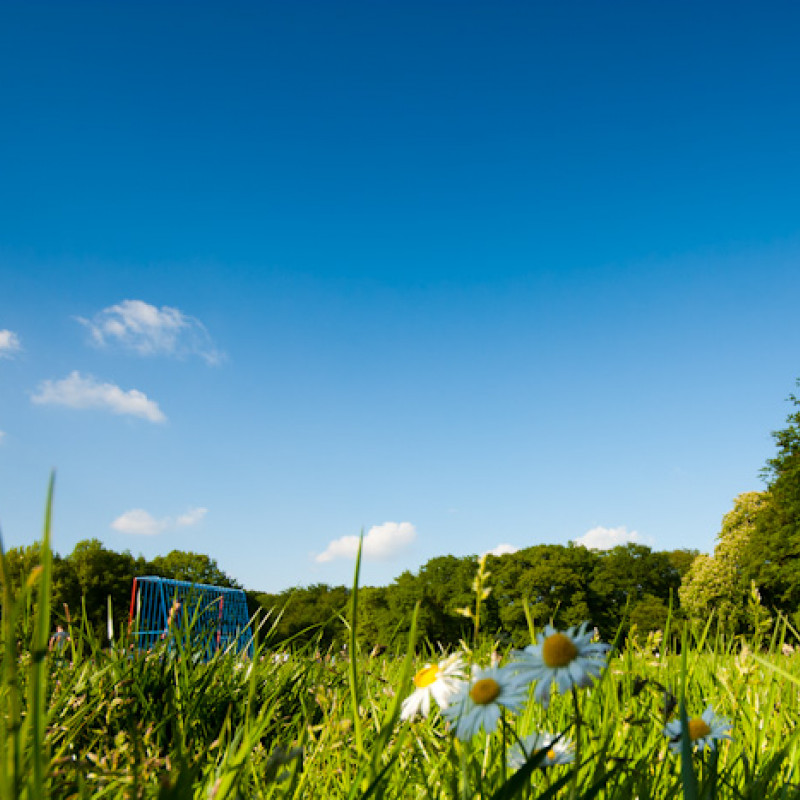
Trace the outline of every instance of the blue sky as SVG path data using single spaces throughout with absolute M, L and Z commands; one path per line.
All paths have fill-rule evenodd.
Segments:
M 600 546 L 632 539 L 660 548 L 712 549 L 722 516 L 738 493 L 763 487 L 758 471 L 775 450 L 769 433 L 783 424 L 800 366 L 800 216 L 798 212 L 800 103 L 800 12 L 794 4 L 492 3 L 6 3 L 0 13 L 0 522 L 6 547 L 38 538 L 49 470 L 57 469 L 54 545 L 63 554 L 88 537 L 150 557 L 178 548 L 207 553 L 248 588 L 275 592 L 292 585 L 351 582 L 353 536 L 369 533 L 363 582 L 381 585 L 435 556 L 578 540 Z

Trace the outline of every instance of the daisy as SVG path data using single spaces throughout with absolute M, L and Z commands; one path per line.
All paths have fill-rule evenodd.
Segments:
M 450 698 L 457 690 L 463 679 L 464 666 L 461 654 L 454 654 L 435 664 L 427 664 L 414 675 L 413 681 L 416 688 L 412 694 L 404 700 L 401 709 L 401 720 L 407 720 L 412 719 L 419 713 L 426 717 L 430 714 L 431 698 L 443 709 L 447 706 Z
M 497 726 L 501 715 L 501 706 L 513 712 L 519 711 L 527 701 L 528 687 L 518 681 L 514 673 L 507 667 L 490 666 L 486 668 L 474 667 L 471 679 L 467 682 L 463 682 L 449 704 L 443 711 L 443 715 L 454 724 L 455 735 L 464 742 L 471 739 L 481 727 L 488 733 L 492 733 Z
M 574 758 L 571 742 L 563 739 L 556 740 L 559 736 L 549 733 L 543 732 L 536 734 L 532 734 L 526 737 L 516 744 L 509 750 L 508 759 L 508 764 L 511 769 L 520 769 L 536 751 L 547 750 L 544 759 L 538 765 L 543 768 L 554 765 L 571 763 Z
M 732 738 L 728 732 L 732 729 L 732 725 L 728 719 L 716 715 L 712 706 L 708 705 L 702 716 L 688 719 L 688 732 L 691 745 L 702 752 L 705 748 L 716 749 L 716 741 Z M 670 740 L 669 747 L 675 753 L 681 753 L 681 745 L 682 729 L 681 720 L 677 719 L 666 724 L 664 733 Z
M 536 700 L 546 707 L 549 702 L 552 683 L 564 695 L 572 686 L 583 687 L 590 685 L 600 674 L 606 662 L 609 645 L 592 641 L 593 632 L 586 632 L 587 623 L 582 623 L 578 628 L 572 627 L 564 632 L 557 631 L 549 624 L 543 632 L 537 635 L 536 643 L 516 654 L 513 665 L 520 678 L 528 683 L 537 682 L 534 694 Z

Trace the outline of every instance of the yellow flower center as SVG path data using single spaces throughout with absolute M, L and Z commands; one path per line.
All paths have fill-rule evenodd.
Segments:
M 439 668 L 437 664 L 432 665 L 427 665 L 415 674 L 413 681 L 416 687 L 421 688 L 427 687 L 436 681 L 439 672 Z
M 694 741 L 704 737 L 711 733 L 711 729 L 707 723 L 701 718 L 693 718 L 688 722 L 689 736 L 689 740 Z
M 493 678 L 486 678 L 477 681 L 470 690 L 470 697 L 477 705 L 486 705 L 494 701 L 500 694 L 500 685 Z
M 546 758 L 551 761 L 555 759 L 556 758 L 556 754 L 555 749 L 551 748 L 547 751 L 546 756 Z
M 555 633 L 545 638 L 542 648 L 542 657 L 545 664 L 549 667 L 554 668 L 566 666 L 577 657 L 578 653 L 577 648 L 571 638 L 562 633 Z

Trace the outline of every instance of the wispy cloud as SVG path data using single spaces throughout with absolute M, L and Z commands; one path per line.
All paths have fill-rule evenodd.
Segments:
M 0 358 L 11 358 L 13 355 L 21 350 L 21 343 L 17 334 L 7 328 L 0 331 Z
M 156 518 L 144 509 L 132 509 L 123 513 L 110 524 L 112 529 L 125 534 L 145 536 L 154 536 L 166 531 L 198 524 L 203 519 L 207 512 L 206 508 L 199 507 L 190 509 L 176 518 L 170 517 Z
M 589 530 L 583 536 L 576 538 L 575 543 L 588 549 L 605 550 L 629 543 L 652 545 L 652 540 L 643 538 L 637 531 L 628 531 L 625 525 L 613 528 L 607 528 L 600 525 Z
M 133 535 L 152 536 L 159 534 L 165 529 L 164 521 L 157 519 L 144 509 L 132 509 L 125 512 L 117 518 L 111 524 L 111 528 L 119 532 Z
M 223 353 L 216 348 L 204 325 L 197 319 L 176 308 L 165 306 L 159 308 L 143 301 L 126 299 L 97 313 L 90 319 L 79 317 L 75 318 L 89 330 L 92 342 L 99 346 L 116 345 L 144 356 L 162 355 L 175 357 L 198 356 L 211 365 L 219 364 L 224 358 Z
M 3 440 L 6 435 L 7 434 L 3 431 L 0 431 L 0 444 L 2 444 Z
M 175 522 L 176 527 L 186 527 L 194 525 L 200 522 L 207 513 L 207 508 L 200 507 L 190 509 L 182 515 L 178 516 Z
M 388 560 L 409 547 L 416 538 L 416 529 L 414 525 L 408 522 L 387 522 L 383 524 L 371 527 L 365 536 L 363 542 L 362 555 L 363 559 L 378 560 Z M 314 558 L 316 562 L 327 562 L 336 559 L 355 559 L 358 550 L 359 536 L 344 536 L 331 542 L 323 553 L 319 554 Z
M 32 402 L 41 405 L 61 405 L 76 409 L 99 409 L 122 415 L 129 415 L 143 418 L 153 422 L 163 422 L 167 419 L 156 402 L 148 398 L 143 392 L 133 389 L 126 391 L 112 383 L 101 383 L 91 376 L 83 376 L 77 371 L 73 371 L 69 376 L 61 380 L 46 380 L 41 383 L 37 393 L 32 396 Z
M 490 554 L 496 556 L 501 556 L 516 553 L 519 549 L 519 548 L 507 543 L 497 544 L 495 548 L 487 551 L 483 555 Z

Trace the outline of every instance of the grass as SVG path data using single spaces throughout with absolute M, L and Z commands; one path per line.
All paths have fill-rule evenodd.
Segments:
M 414 632 L 397 652 L 372 659 L 358 650 L 356 599 L 345 612 L 351 631 L 347 652 L 317 652 L 313 642 L 283 656 L 270 649 L 270 620 L 264 622 L 253 660 L 222 653 L 206 663 L 193 647 L 189 620 L 171 638 L 145 654 L 135 651 L 124 631 L 111 644 L 99 640 L 85 620 L 71 621 L 69 646 L 50 653 L 50 542 L 51 485 L 46 506 L 41 563 L 17 592 L 10 591 L 1 554 L 2 600 L 0 710 L 0 798 L 428 798 L 435 800 L 466 798 L 633 798 L 661 800 L 672 798 L 786 798 L 800 796 L 798 713 L 800 706 L 800 655 L 783 655 L 785 639 L 796 634 L 782 622 L 760 643 L 716 635 L 710 625 L 667 642 L 651 637 L 613 652 L 600 679 L 589 688 L 555 697 L 547 709 L 531 700 L 518 715 L 506 714 L 496 733 L 456 740 L 438 712 L 414 721 L 400 720 L 400 704 L 413 687 L 410 677 L 434 654 L 415 655 Z M 668 719 L 697 717 L 708 703 L 732 723 L 732 738 L 711 752 L 693 753 L 687 735 L 681 742 L 683 753 L 672 753 L 663 730 Z M 545 753 L 534 753 L 517 772 L 507 767 L 506 754 L 522 736 L 546 730 L 576 743 L 574 763 L 543 768 Z M 475 637 L 465 658 L 486 667 L 496 647 L 479 629 L 480 603 L 490 585 L 482 575 L 476 592 Z M 500 652 L 500 664 L 512 654 Z

